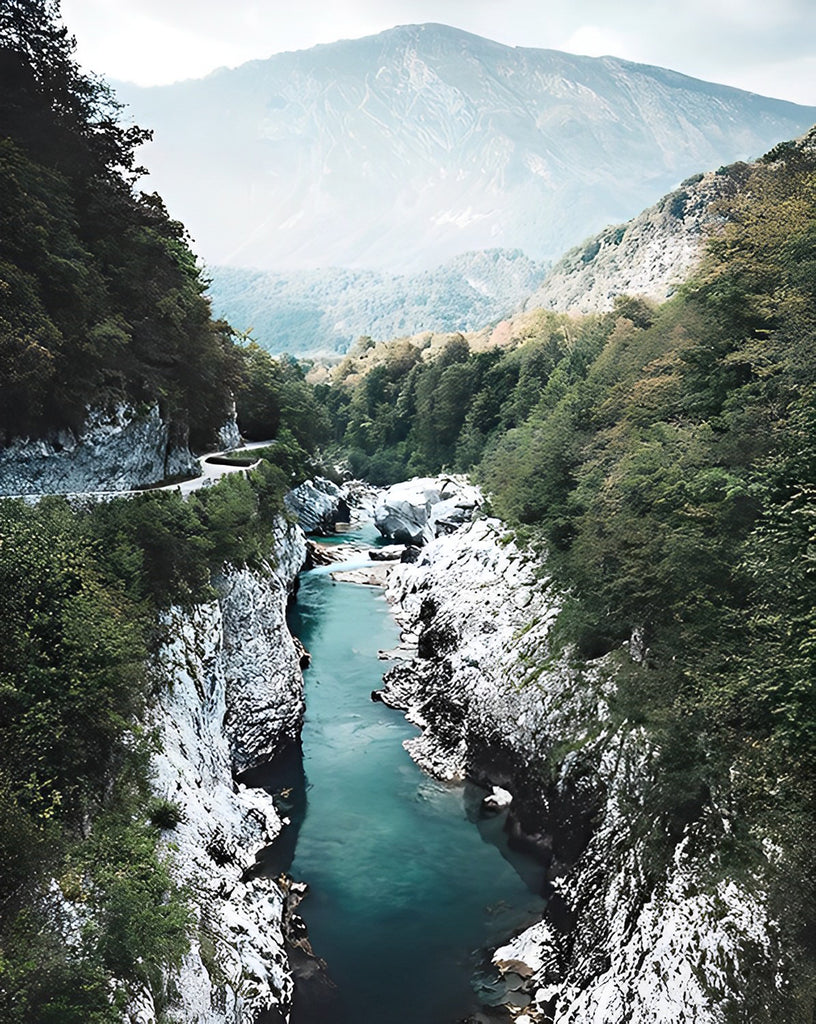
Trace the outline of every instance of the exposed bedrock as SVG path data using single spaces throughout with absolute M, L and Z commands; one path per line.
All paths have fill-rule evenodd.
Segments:
M 428 543 L 438 535 L 452 531 L 470 519 L 474 510 L 482 503 L 478 489 L 469 484 L 464 477 L 442 475 L 435 478 L 416 478 L 390 487 L 379 496 L 374 512 L 375 524 L 382 536 L 396 543 L 421 546 Z
M 186 436 L 174 437 L 172 428 L 161 415 L 157 404 L 140 411 L 123 404 L 109 410 L 89 409 L 81 433 L 63 430 L 43 439 L 17 439 L 0 449 L 0 495 L 19 495 L 97 491 L 125 491 L 157 483 L 171 475 L 198 475 L 200 470 L 187 445 Z
M 655 782 L 656 752 L 641 728 L 614 719 L 609 712 L 617 663 L 628 656 L 626 648 L 590 662 L 553 652 L 549 635 L 561 598 L 496 520 L 483 519 L 430 543 L 416 563 L 395 566 L 387 590 L 405 637 L 417 637 L 417 656 L 389 670 L 380 698 L 402 710 L 423 731 L 404 744 L 413 758 L 431 774 L 451 781 L 469 776 L 489 787 L 497 785 L 513 796 L 508 818 L 511 840 L 536 853 L 547 866 L 549 916 L 498 951 L 493 959 L 508 978 L 508 1004 L 523 1007 L 530 1020 L 558 1024 L 723 1024 L 730 1020 L 774 1019 L 756 1014 L 784 990 L 785 964 L 759 875 L 731 877 L 716 865 L 730 824 L 715 795 L 704 794 L 676 820 L 649 815 L 643 801 Z
M 307 480 L 286 494 L 284 499 L 287 509 L 297 517 L 298 524 L 306 534 L 328 535 L 334 533 L 337 523 L 348 523 L 350 515 L 348 496 L 345 489 L 324 478 L 317 477 L 313 480 Z
M 306 551 L 302 531 L 280 519 L 277 525 L 276 565 L 259 571 L 227 566 L 215 581 L 217 600 L 189 609 L 173 608 L 162 622 L 168 639 L 157 656 L 157 671 L 167 682 L 159 691 L 151 717 L 161 742 L 153 760 L 155 793 L 176 805 L 180 822 L 164 832 L 165 846 L 177 878 L 189 888 L 196 920 L 190 948 L 179 971 L 166 979 L 162 1008 L 146 990 L 137 994 L 128 1012 L 132 1024 L 152 1024 L 159 1018 L 172 1024 L 242 1024 L 260 1019 L 288 1022 L 294 990 L 288 951 L 286 886 L 252 871 L 258 853 L 285 828 L 268 793 L 236 783 L 235 777 L 247 768 L 265 762 L 299 737 L 303 708 L 300 656 L 285 625 L 285 605 Z

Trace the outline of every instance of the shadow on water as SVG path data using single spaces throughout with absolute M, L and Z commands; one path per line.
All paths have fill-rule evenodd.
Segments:
M 264 788 L 273 798 L 278 813 L 289 822 L 275 842 L 262 850 L 258 856 L 255 874 L 275 877 L 284 872 L 288 872 L 294 859 L 298 836 L 306 815 L 308 784 L 304 770 L 304 761 L 301 743 L 290 745 L 280 752 L 271 762 L 243 773 L 240 778 L 241 782 L 250 787 Z

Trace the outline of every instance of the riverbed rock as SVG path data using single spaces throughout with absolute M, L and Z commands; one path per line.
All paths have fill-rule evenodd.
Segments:
M 312 569 L 318 566 L 324 566 L 330 564 L 335 560 L 327 547 L 311 540 L 306 540 L 306 555 L 303 568 L 307 570 Z
M 349 509 L 343 490 L 330 481 L 320 478 L 303 482 L 284 496 L 285 507 L 297 517 L 298 523 L 306 534 L 330 535 L 334 533 L 337 522 L 349 522 Z
M 420 766 L 441 779 L 490 778 L 491 765 L 501 765 L 495 780 L 513 792 L 514 828 L 539 843 L 548 868 L 548 919 L 534 924 L 495 956 L 515 976 L 529 969 L 530 1018 L 561 1024 L 655 1024 L 721 1024 L 722 1005 L 740 1006 L 749 1020 L 751 1006 L 783 995 L 786 963 L 761 877 L 716 875 L 711 866 L 719 862 L 718 837 L 728 834 L 728 812 L 713 801 L 685 824 L 682 836 L 664 838 L 670 852 L 656 861 L 650 832 L 633 812 L 654 782 L 657 754 L 642 728 L 618 721 L 609 711 L 615 691 L 615 663 L 628 649 L 582 663 L 573 652 L 554 655 L 551 631 L 563 599 L 542 574 L 540 559 L 518 548 L 498 520 L 480 519 L 426 545 L 418 563 L 396 565 L 386 590 L 402 628 L 419 633 L 418 658 L 395 665 L 386 675 L 382 697 L 423 731 L 404 745 Z
M 507 790 L 494 785 L 491 792 L 482 799 L 482 807 L 487 811 L 493 813 L 497 813 L 507 808 L 512 804 L 513 798 L 511 793 Z
M 438 533 L 451 531 L 472 517 L 473 511 L 482 503 L 478 489 L 469 484 L 464 477 L 443 475 L 435 478 L 417 478 L 392 486 L 381 494 L 374 511 L 374 523 L 381 534 L 396 543 L 421 546 L 430 542 Z
M 388 575 L 394 563 L 384 562 L 373 563 L 370 567 L 353 569 L 339 569 L 330 574 L 332 579 L 336 582 L 351 583 L 368 586 L 383 586 L 387 583 Z
M 198 476 L 201 470 L 182 436 L 171 440 L 172 428 L 162 417 L 157 404 L 140 411 L 124 403 L 109 409 L 88 409 L 81 432 L 66 430 L 55 432 L 43 439 L 18 438 L 0 449 L 0 495 L 35 495 L 51 493 L 75 494 L 85 492 L 126 491 L 159 483 L 167 477 L 179 475 Z
M 403 545 L 389 545 L 379 548 L 374 548 L 368 550 L 368 557 L 374 561 L 399 561 L 405 549 Z

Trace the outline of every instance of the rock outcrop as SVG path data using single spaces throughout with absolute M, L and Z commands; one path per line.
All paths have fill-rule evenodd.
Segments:
M 296 516 L 300 526 L 306 534 L 328 535 L 334 533 L 337 522 L 349 522 L 349 508 L 345 491 L 327 479 L 318 477 L 313 480 L 307 480 L 286 494 L 284 499 L 287 509 Z
M 239 774 L 271 760 L 281 747 L 295 741 L 299 735 L 304 707 L 299 653 L 286 626 L 287 587 L 274 572 L 261 579 L 247 571 L 228 568 L 216 580 L 223 630 L 221 656 L 227 695 L 227 705 L 223 726 L 229 743 L 233 771 Z
M 429 543 L 416 563 L 394 567 L 387 592 L 407 638 L 416 638 L 417 656 L 399 663 L 387 673 L 382 700 L 402 708 L 423 733 L 404 744 L 413 758 L 430 773 L 451 781 L 468 775 L 514 794 L 510 815 L 511 839 L 536 852 L 547 867 L 549 916 L 496 953 L 494 960 L 505 978 L 507 1005 L 523 1007 L 529 1021 L 568 1024 L 670 1021 L 674 1024 L 722 1024 L 727 1006 L 741 1019 L 752 1019 L 747 1007 L 767 1006 L 784 987 L 785 965 L 759 876 L 731 878 L 715 869 L 717 844 L 729 831 L 728 817 L 713 795 L 690 813 L 678 832 L 641 819 L 644 795 L 655 782 L 655 751 L 641 729 L 613 718 L 608 704 L 615 690 L 613 662 L 626 651 L 587 663 L 553 652 L 550 633 L 561 600 L 496 520 L 486 519 Z
M 239 448 L 243 445 L 243 440 L 241 436 L 237 421 L 237 415 L 234 401 L 233 400 L 229 416 L 219 430 L 217 436 L 218 445 L 220 449 L 226 451 Z
M 441 533 L 448 532 L 469 519 L 473 512 L 481 503 L 480 492 L 462 477 L 444 475 L 434 478 L 417 478 L 394 485 L 381 494 L 374 510 L 374 522 L 381 535 L 396 543 L 421 546 L 428 543 Z
M 0 495 L 24 495 L 105 491 L 125 491 L 155 484 L 170 476 L 200 474 L 198 464 L 187 447 L 171 442 L 171 428 L 162 418 L 157 404 L 142 412 L 121 404 L 112 410 L 89 410 L 82 432 L 62 431 L 44 440 L 18 439 L 0 450 Z
M 189 888 L 197 919 L 191 946 L 178 973 L 168 979 L 161 1019 L 176 1024 L 235 1024 L 260 1018 L 288 1021 L 294 990 L 284 937 L 285 894 L 274 880 L 250 874 L 257 853 L 280 833 L 283 825 L 268 794 L 234 783 L 235 774 L 270 757 L 299 734 L 303 705 L 299 655 L 285 625 L 285 604 L 306 547 L 300 530 L 281 521 L 278 526 L 277 570 L 256 571 L 227 567 L 216 581 L 218 600 L 192 609 L 172 609 L 163 622 L 169 638 L 158 655 L 157 667 L 168 681 L 158 694 L 152 716 L 159 736 L 159 750 L 153 758 L 155 792 L 177 806 L 180 823 L 164 832 L 165 845 L 177 878 Z M 146 990 L 135 998 L 128 1017 L 133 1024 L 154 1024 L 160 1011 Z
M 626 295 L 643 297 L 659 303 L 670 297 L 702 260 L 706 240 L 722 221 L 717 209 L 717 202 L 734 194 L 738 187 L 734 177 L 724 171 L 697 175 L 625 224 L 611 226 L 566 253 L 552 268 L 524 306 L 526 310 L 542 308 L 575 313 L 605 312 L 613 308 L 616 297 Z

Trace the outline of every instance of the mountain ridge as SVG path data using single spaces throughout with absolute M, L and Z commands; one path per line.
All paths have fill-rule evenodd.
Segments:
M 424 331 L 472 331 L 520 310 L 533 289 L 541 285 L 547 266 L 530 260 L 519 250 L 494 249 L 462 254 L 439 267 L 410 276 L 335 268 L 310 271 L 278 272 L 238 267 L 209 267 L 207 273 L 214 312 L 242 332 L 250 330 L 268 351 L 310 355 L 345 351 L 359 335 L 383 341 L 398 336 L 419 334 Z
M 796 136 L 816 120 L 816 107 L 809 108 L 611 57 L 593 58 L 503 44 L 447 27 L 423 25 L 395 28 L 380 34 L 277 55 L 172 86 L 119 89 L 138 121 L 155 128 L 155 142 L 142 154 L 173 213 L 188 225 L 207 263 L 287 270 L 334 266 L 405 273 L 432 268 L 465 251 L 493 248 L 521 249 L 534 260 L 550 260 L 608 223 L 628 219 L 696 170 L 756 155 L 781 138 Z

